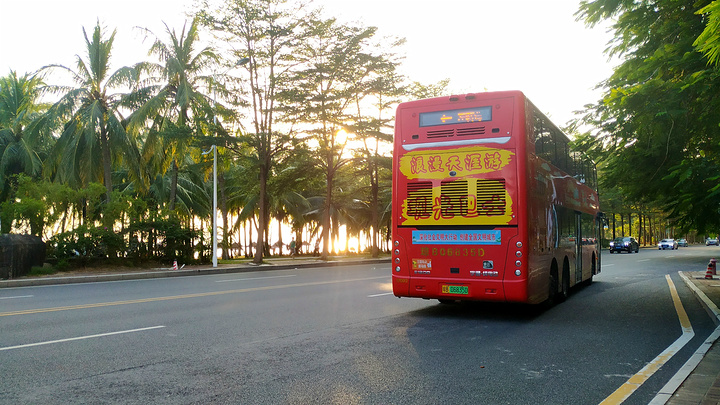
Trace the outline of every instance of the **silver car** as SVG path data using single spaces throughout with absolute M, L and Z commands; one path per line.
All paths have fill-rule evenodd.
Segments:
M 658 249 L 661 250 L 669 249 L 673 250 L 678 249 L 678 242 L 673 239 L 662 239 L 658 244 Z

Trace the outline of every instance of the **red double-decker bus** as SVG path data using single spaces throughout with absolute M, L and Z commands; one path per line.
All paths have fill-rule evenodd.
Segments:
M 394 294 L 399 297 L 421 297 L 445 302 L 461 300 L 516 302 L 533 304 L 564 301 L 572 287 L 581 283 L 590 283 L 594 275 L 600 273 L 600 236 L 603 220 L 599 209 L 595 165 L 581 154 L 571 149 L 567 136 L 553 124 L 519 91 L 478 93 L 413 101 L 400 104 L 397 109 L 394 140 L 393 171 L 393 236 L 392 281 Z

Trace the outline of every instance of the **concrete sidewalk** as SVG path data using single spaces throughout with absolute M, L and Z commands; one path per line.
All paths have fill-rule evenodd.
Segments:
M 210 265 L 202 266 L 186 266 L 175 271 L 170 268 L 97 274 L 97 272 L 77 273 L 73 275 L 26 278 L 10 280 L 0 280 L 0 288 L 80 283 L 157 278 L 247 272 L 262 270 L 279 270 L 306 267 L 324 267 L 346 265 L 354 263 L 361 264 L 369 264 L 376 263 L 386 265 L 390 264 L 390 258 L 369 259 L 361 257 L 343 256 L 324 261 L 313 258 L 300 257 L 295 259 L 288 258 L 270 259 L 265 264 L 257 265 L 249 263 L 237 264 L 221 264 L 214 268 Z M 688 405 L 692 404 L 713 405 L 720 405 L 720 345 L 719 341 L 720 325 L 713 334 L 688 362 L 684 368 L 690 374 L 686 377 L 680 376 L 674 387 L 670 382 L 666 387 L 669 392 L 659 394 L 652 403 L 657 404 Z M 720 275 L 707 280 L 705 272 L 682 272 L 681 276 L 696 295 L 717 319 L 716 324 L 720 323 Z

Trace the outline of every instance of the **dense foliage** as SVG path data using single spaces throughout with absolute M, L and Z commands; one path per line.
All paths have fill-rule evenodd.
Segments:
M 115 35 L 98 24 L 89 34 L 83 30 L 86 52 L 77 58 L 76 69 L 51 64 L 36 73 L 18 77 L 14 72 L 0 82 L 2 141 L 0 145 L 0 183 L 3 187 L 0 223 L 1 232 L 27 232 L 47 238 L 53 256 L 86 260 L 108 258 L 208 260 L 211 255 L 209 232 L 212 225 L 213 163 L 209 150 L 218 149 L 217 179 L 223 256 L 250 254 L 259 263 L 271 249 L 270 220 L 293 227 L 293 235 L 280 236 L 280 247 L 295 237 L 301 247 L 322 240 L 322 257 L 329 255 L 329 241 L 344 224 L 348 234 L 370 239 L 373 254 L 377 254 L 389 224 L 390 158 L 386 154 L 392 136 L 389 122 L 404 79 L 396 74 L 398 40 L 378 37 L 376 28 L 342 24 L 299 1 L 271 0 L 228 0 L 214 9 L 209 3 L 201 6 L 194 19 L 178 32 L 169 26 L 162 35 L 143 30 L 151 40 L 148 60 L 110 72 Z M 216 46 L 198 46 L 215 36 Z M 55 101 L 50 105 L 41 104 L 43 94 Z
M 674 0 L 634 1 L 597 0 L 582 2 L 578 16 L 591 25 L 606 19 L 612 19 L 615 36 L 608 53 L 621 59 L 612 76 L 602 84 L 606 90 L 603 100 L 588 108 L 585 122 L 596 129 L 577 140 L 599 163 L 602 184 L 606 190 L 615 189 L 611 194 L 624 197 L 624 206 L 644 206 L 648 209 L 663 212 L 681 230 L 696 230 L 701 234 L 720 230 L 720 97 L 720 70 L 705 57 L 715 55 L 717 32 L 703 36 L 705 30 L 717 25 L 717 2 L 699 0 L 694 2 Z M 705 14 L 711 10 L 714 6 L 715 16 Z
M 257 262 L 293 237 L 304 252 L 315 250 L 324 258 L 342 225 L 350 235 L 367 238 L 375 256 L 388 236 L 393 107 L 401 100 L 443 95 L 449 81 L 428 85 L 410 82 L 398 74 L 400 39 L 380 37 L 376 28 L 340 23 L 300 0 L 226 0 L 201 3 L 193 19 L 178 31 L 168 26 L 163 34 L 143 30 L 151 40 L 147 60 L 112 71 L 110 63 L 116 34 L 97 24 L 91 32 L 83 31 L 85 49 L 72 68 L 52 64 L 33 74 L 11 73 L 0 79 L 0 233 L 19 232 L 44 236 L 54 257 L 85 262 L 101 258 L 206 261 L 212 256 L 210 236 L 213 214 L 213 154 L 217 152 L 217 191 L 223 259 L 244 254 Z M 690 2 L 678 0 L 598 0 L 581 2 L 577 17 L 592 25 L 611 18 L 616 35 L 608 50 L 622 61 L 604 83 L 605 97 L 587 109 L 582 123 L 594 129 L 577 137 L 576 143 L 599 162 L 603 208 L 611 212 L 661 212 L 682 229 L 706 232 L 720 230 L 720 103 L 719 52 L 720 0 Z M 291 226 L 293 235 L 279 234 L 276 245 L 270 240 L 271 224 Z M 648 222 L 664 228 L 660 220 L 630 214 L 628 221 Z

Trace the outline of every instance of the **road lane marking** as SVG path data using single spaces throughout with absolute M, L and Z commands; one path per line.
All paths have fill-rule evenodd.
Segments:
M 366 296 L 369 298 L 372 298 L 376 297 L 389 295 L 393 294 L 392 292 L 388 292 L 386 293 L 382 293 L 370 295 Z
M 33 296 L 35 295 L 25 295 L 23 296 L 16 296 L 4 297 L 0 297 L 0 300 L 7 299 L 27 298 L 35 297 Z
M 0 347 L 0 351 L 4 351 L 25 348 L 45 345 L 68 342 L 72 341 L 83 340 L 101 337 L 138 332 L 162 328 L 165 328 L 165 326 L 161 325 L 157 326 L 128 330 L 104 333 L 77 337 L 48 341 L 21 345 L 5 347 Z
M 621 404 L 643 384 L 694 337 L 694 332 L 691 324 L 677 292 L 677 290 L 669 275 L 665 275 L 677 314 L 682 328 L 682 335 L 666 349 L 639 371 L 601 403 L 601 404 Z
M 664 405 L 698 365 L 712 346 L 720 337 L 720 325 L 713 332 L 678 371 L 658 393 L 654 399 L 648 404 L 657 405 Z M 719 321 L 720 319 L 720 311 L 713 301 L 708 298 L 681 270 L 679 273 L 688 287 L 694 291 L 697 297 L 701 299 Z
M 325 285 L 382 279 L 386 279 L 390 276 L 378 276 L 374 277 L 352 279 L 311 282 L 273 286 L 258 287 L 221 291 L 170 296 L 156 297 L 132 300 L 105 302 L 58 307 L 43 308 L 5 312 L 0 312 L 0 317 L 9 316 L 25 315 L 43 313 L 81 309 L 96 308 L 123 305 L 165 301 L 184 299 L 242 293 L 301 287 Z
M 640 259 L 642 260 L 637 260 L 637 262 L 644 262 L 652 260 L 650 259 Z
M 231 282 L 244 281 L 248 281 L 266 279 L 287 278 L 291 277 L 295 277 L 298 275 L 283 275 L 279 276 L 269 276 L 263 277 L 247 278 L 231 279 L 217 280 L 214 282 L 219 283 Z
M 616 264 L 602 264 L 602 267 L 611 267 L 615 265 Z

